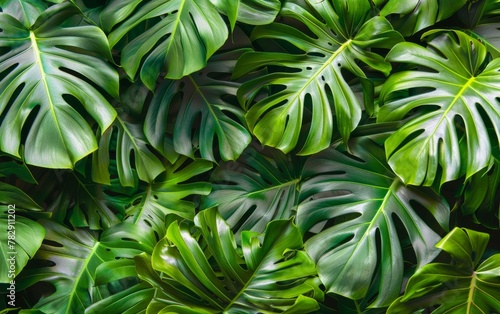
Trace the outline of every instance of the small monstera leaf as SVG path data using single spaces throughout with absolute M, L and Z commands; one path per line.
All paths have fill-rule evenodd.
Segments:
M 147 182 L 152 182 L 161 173 L 166 170 L 164 164 L 155 154 L 144 135 L 142 124 L 128 121 L 128 117 L 122 110 L 118 110 L 118 115 L 113 125 L 102 134 L 99 140 L 99 149 L 93 155 L 93 162 L 92 177 L 97 182 L 106 184 L 110 184 L 110 174 L 109 170 L 110 160 L 112 155 L 116 156 L 116 164 L 118 176 L 121 184 L 128 187 L 135 187 L 137 184 L 137 179 Z M 131 165 L 134 160 L 134 167 Z
M 229 81 L 237 59 L 247 49 L 237 49 L 212 56 L 203 70 L 197 73 L 189 75 L 180 80 L 166 80 L 157 90 L 151 102 L 145 121 L 145 131 L 148 138 L 155 147 L 163 147 L 164 135 L 168 126 L 175 123 L 173 131 L 173 143 L 175 151 L 181 154 L 192 157 L 198 146 L 202 158 L 213 161 L 221 160 L 214 153 L 214 146 L 223 161 L 235 160 L 249 144 L 251 140 L 251 136 L 241 122 L 244 121 L 243 112 L 239 106 L 231 103 L 225 96 L 235 95 L 240 83 Z M 178 112 L 175 116 L 175 122 L 167 121 L 169 108 L 175 108 Z
M 281 4 L 279 0 L 210 0 L 219 10 L 226 14 L 230 22 L 231 28 L 233 31 L 237 20 L 238 21 L 246 24 L 255 25 L 264 25 L 273 22 L 280 10 Z
M 175 214 L 186 219 L 192 220 L 195 215 L 195 206 L 193 202 L 185 199 L 190 196 L 207 195 L 212 188 L 208 182 L 199 181 L 189 182 L 189 180 L 196 176 L 206 172 L 212 168 L 212 163 L 208 161 L 202 160 L 191 161 L 185 157 L 179 159 L 176 163 L 168 167 L 165 173 L 159 176 L 155 182 L 149 184 L 145 187 L 141 187 L 139 192 L 131 198 L 131 204 L 126 210 L 126 215 L 125 220 L 134 224 L 145 230 L 154 230 L 158 237 L 162 238 L 165 233 L 165 217 L 169 214 Z
M 321 298 L 322 294 L 317 285 L 316 269 L 314 263 L 302 249 L 302 237 L 297 227 L 289 220 L 276 220 L 270 223 L 264 234 L 247 231 L 242 233 L 241 250 L 237 247 L 232 231 L 214 208 L 200 212 L 196 217 L 194 234 L 189 223 L 172 223 L 169 227 L 166 237 L 157 244 L 151 258 L 153 269 L 162 272 L 163 281 L 152 278 L 149 281 L 161 288 L 161 292 L 148 308 L 148 313 L 166 313 L 170 312 L 187 313 L 292 313 L 295 309 L 296 313 L 308 313 L 319 308 L 315 298 Z M 181 290 L 177 289 L 180 285 L 185 287 Z
M 429 49 L 410 43 L 400 43 L 393 48 L 387 57 L 389 61 L 421 66 L 423 68 L 395 73 L 385 82 L 380 97 L 382 104 L 378 117 L 379 122 L 400 120 L 412 111 L 419 110 L 417 115 L 388 138 L 385 144 L 389 164 L 396 173 L 407 184 L 431 186 L 438 175 L 438 165 L 442 168 L 441 184 L 459 178 L 465 172 L 467 178 L 489 165 L 492 153 L 492 146 L 500 137 L 500 115 L 498 95 L 500 91 L 500 59 L 495 59 L 488 63 L 486 48 L 483 44 L 460 31 L 437 33 L 429 33 Z M 401 98 L 402 92 L 412 89 L 416 92 Z M 495 132 L 490 136 L 487 128 L 490 123 L 494 126 Z
M 267 225 L 271 220 L 286 219 L 292 217 L 292 209 L 297 205 L 300 180 L 300 168 L 289 160 L 287 156 L 277 150 L 265 152 L 249 147 L 236 162 L 230 162 L 223 164 L 216 169 L 211 177 L 213 188 L 212 192 L 204 199 L 203 208 L 218 206 L 218 211 L 223 218 L 231 227 L 238 239 L 242 230 L 251 230 L 257 232 L 264 232 Z
M 152 26 L 124 46 L 121 52 L 121 64 L 130 78 L 134 78 L 140 67 L 140 78 L 149 89 L 154 90 L 157 78 L 161 72 L 166 71 L 165 78 L 178 79 L 201 69 L 205 66 L 209 57 L 223 45 L 228 36 L 228 29 L 223 19 L 209 0 L 152 0 L 139 7 L 109 34 L 109 39 L 111 46 L 115 46 L 120 40 L 142 22 L 147 22 Z
M 498 293 L 500 285 L 500 254 L 493 255 L 480 263 L 483 254 L 489 239 L 488 234 L 467 229 L 455 228 L 437 244 L 437 247 L 452 255 L 453 263 L 432 263 L 419 268 L 409 280 L 404 295 L 395 301 L 389 308 L 387 313 L 415 313 L 430 307 L 435 307 L 435 313 L 500 313 L 500 294 Z
M 347 155 L 338 150 L 330 149 L 312 157 L 306 162 L 302 176 L 304 181 L 301 188 L 300 203 L 297 210 L 297 223 L 303 233 L 309 230 L 317 232 L 305 242 L 305 249 L 317 263 L 319 276 L 327 291 L 355 300 L 364 298 L 373 285 L 379 292 L 370 306 L 377 307 L 388 306 L 398 296 L 403 282 L 405 256 L 402 249 L 410 249 L 414 252 L 418 267 L 428 263 L 440 252 L 434 246 L 441 239 L 434 229 L 437 221 L 442 228 L 447 229 L 449 209 L 445 201 L 431 189 L 406 186 L 394 175 L 386 164 L 382 148 L 369 140 L 350 143 L 351 151 L 356 157 Z M 420 216 L 423 210 L 435 219 L 424 219 Z
M 300 5 L 292 1 L 286 1 L 281 10 L 280 15 L 286 18 L 294 19 L 308 29 L 313 35 L 308 35 L 293 26 L 281 23 L 259 26 L 252 32 L 252 40 L 271 39 L 286 41 L 304 53 L 252 52 L 244 54 L 236 65 L 235 78 L 266 66 L 270 73 L 246 82 L 238 91 L 238 99 L 247 110 L 246 119 L 253 134 L 265 145 L 275 147 L 287 153 L 297 146 L 302 131 L 308 134 L 299 154 L 306 155 L 315 153 L 329 146 L 334 129 L 333 122 L 335 111 L 337 126 L 345 141 L 361 119 L 362 105 L 356 94 L 360 86 L 354 87 L 351 81 L 354 77 L 362 85 L 366 106 L 373 106 L 373 85 L 367 78 L 366 69 L 376 70 L 388 76 L 392 66 L 384 61 L 384 57 L 372 51 L 372 48 L 389 48 L 403 39 L 384 17 L 373 16 L 369 1 L 356 1 L 348 4 L 344 1 L 335 1 L 332 6 L 331 1 L 307 1 L 307 5 Z M 258 94 L 268 89 L 277 91 L 266 97 L 259 94 L 257 103 L 251 105 Z M 309 121 L 310 127 L 303 128 Z
M 88 25 L 70 26 L 65 22 L 80 11 L 70 3 L 66 2 L 49 8 L 39 16 L 33 26 L 29 28 L 12 16 L 4 12 L 0 13 L 0 23 L 2 30 L 0 34 L 0 46 L 4 48 L 0 57 L 0 64 L 3 72 L 0 81 L 0 113 L 3 117 L 0 129 L 0 150 L 20 158 L 20 151 L 24 144 L 23 157 L 28 164 L 49 168 L 71 168 L 79 160 L 98 148 L 94 133 L 86 119 L 69 103 L 78 102 L 99 125 L 103 131 L 111 124 L 117 114 L 102 93 L 95 88 L 94 84 L 112 96 L 118 97 L 118 74 L 104 59 L 112 59 L 106 36 L 98 27 Z M 24 130 L 27 130 L 26 141 L 22 140 Z
M 449 17 L 459 10 L 468 0 L 408 0 L 404 1 L 394 0 L 389 0 L 384 6 L 380 13 L 383 16 L 393 15 L 390 18 L 392 23 L 398 31 L 405 36 L 410 36 L 421 30 Z
M 142 239 L 141 230 L 125 227 L 119 224 L 103 232 L 100 236 L 96 233 L 83 228 L 71 230 L 51 220 L 41 220 L 40 222 L 46 230 L 45 241 L 34 257 L 35 265 L 44 265 L 40 267 L 31 267 L 25 270 L 16 281 L 20 290 L 40 281 L 44 281 L 53 285 L 55 289 L 53 293 L 39 300 L 32 308 L 48 313 L 84 313 L 86 308 L 110 293 L 106 286 L 96 286 L 94 279 L 94 275 L 98 266 L 109 261 L 114 261 L 121 258 L 131 258 L 141 252 L 150 250 L 153 244 L 147 241 L 139 241 L 134 239 Z

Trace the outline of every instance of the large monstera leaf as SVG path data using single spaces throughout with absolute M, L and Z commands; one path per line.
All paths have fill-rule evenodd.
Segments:
M 161 72 L 165 72 L 164 77 L 172 79 L 177 79 L 201 69 L 205 66 L 209 57 L 223 45 L 228 36 L 227 26 L 213 4 L 206 0 L 152 0 L 146 2 L 138 8 L 109 34 L 109 39 L 111 46 L 115 46 L 124 36 L 128 34 L 138 25 L 143 22 L 148 22 L 151 26 L 134 39 L 126 44 L 121 53 L 121 64 L 129 77 L 134 78 L 140 67 L 140 75 L 141 79 L 149 89 L 154 90 L 157 78 Z
M 242 230 L 251 230 L 257 232 L 264 232 L 267 225 L 271 220 L 286 219 L 292 217 L 292 209 L 297 205 L 300 180 L 300 168 L 297 163 L 292 163 L 287 156 L 278 150 L 262 151 L 249 147 L 236 162 L 224 163 L 215 170 L 211 177 L 213 188 L 211 193 L 204 199 L 203 208 L 218 206 L 219 213 L 231 227 L 238 239 Z
M 96 286 L 94 279 L 95 270 L 103 263 L 123 258 L 131 258 L 143 251 L 150 251 L 153 244 L 142 238 L 140 229 L 127 228 L 117 224 L 99 236 L 95 233 L 82 228 L 71 230 L 53 221 L 47 220 L 39 221 L 46 230 L 45 241 L 34 257 L 40 267 L 32 267 L 23 272 L 19 278 L 18 288 L 22 289 L 32 284 L 42 281 L 52 284 L 55 289 L 53 293 L 41 299 L 32 307 L 46 313 L 84 313 L 85 309 L 93 303 L 98 301 L 110 293 L 106 286 Z
M 241 251 L 237 248 L 233 233 L 214 208 L 200 212 L 195 219 L 195 232 L 191 233 L 191 223 L 172 223 L 169 227 L 166 237 L 157 244 L 152 256 L 152 268 L 163 273 L 164 282 L 149 280 L 163 290 L 152 303 L 147 313 L 166 313 L 170 312 L 191 313 L 306 313 L 319 309 L 315 298 L 321 298 L 322 294 L 317 285 L 316 269 L 314 263 L 302 249 L 302 237 L 297 227 L 289 220 L 276 220 L 270 223 L 264 234 L 248 231 L 242 232 Z M 184 286 L 184 291 L 178 290 L 179 285 Z
M 372 304 L 373 308 L 387 306 L 399 295 L 405 271 L 403 263 L 407 255 L 403 255 L 403 250 L 411 249 L 415 253 L 417 266 L 421 266 L 431 261 L 440 252 L 433 247 L 441 239 L 436 230 L 436 221 L 442 228 L 447 229 L 449 209 L 444 200 L 431 189 L 406 186 L 390 170 L 386 164 L 382 148 L 370 141 L 352 142 L 351 151 L 356 157 L 350 156 L 332 148 L 310 158 L 304 166 L 302 187 L 300 197 L 301 201 L 297 210 L 297 224 L 304 233 L 314 227 L 324 226 L 305 242 L 305 249 L 316 261 L 320 278 L 328 291 L 356 300 L 366 296 L 371 286 L 375 286 L 379 292 Z M 435 218 L 424 219 L 420 216 L 422 211 Z
M 97 27 L 88 25 L 72 26 L 60 26 L 80 11 L 70 3 L 65 3 L 51 7 L 41 14 L 31 28 L 27 28 L 23 23 L 7 13 L 0 13 L 0 23 L 2 30 L 0 34 L 0 45 L 4 48 L 0 58 L 0 64 L 3 72 L 0 82 L 0 113 L 4 116 L 0 129 L 0 150 L 20 158 L 20 151 L 24 150 L 23 157 L 27 163 L 48 168 L 72 168 L 77 161 L 97 149 L 97 143 L 89 123 L 70 103 L 76 102 L 105 130 L 117 115 L 102 93 L 94 85 L 114 97 L 118 97 L 118 74 L 104 59 L 112 59 L 105 34 Z M 28 136 L 23 140 L 25 130 Z
M 497 96 L 500 91 L 500 59 L 495 59 L 488 63 L 488 57 L 485 46 L 477 40 L 459 31 L 435 33 L 429 34 L 429 49 L 410 43 L 402 43 L 395 46 L 386 58 L 390 61 L 422 66 L 422 68 L 394 74 L 386 81 L 380 95 L 383 105 L 379 111 L 378 121 L 400 120 L 409 113 L 421 109 L 419 113 L 391 136 L 385 143 L 387 156 L 391 167 L 406 184 L 423 185 L 432 185 L 438 173 L 438 165 L 442 168 L 441 184 L 456 179 L 465 173 L 468 178 L 491 163 L 492 145 L 500 139 L 500 103 Z M 496 132 L 490 137 L 487 129 L 491 122 Z M 402 91 L 416 90 L 405 97 L 400 97 Z
M 453 263 L 432 263 L 419 268 L 409 281 L 404 295 L 395 301 L 388 310 L 388 313 L 414 313 L 434 306 L 434 313 L 498 313 L 500 309 L 500 296 L 498 292 L 500 287 L 500 254 L 494 255 L 479 263 L 487 245 L 489 238 L 488 234 L 466 229 L 455 228 L 444 238 L 438 243 L 437 247 L 450 254 L 453 259 Z
M 207 65 L 202 71 L 187 76 L 180 80 L 167 80 L 160 86 L 151 102 L 145 121 L 145 132 L 148 138 L 155 147 L 163 147 L 165 133 L 170 124 L 174 124 L 173 133 L 173 143 L 175 151 L 186 156 L 194 157 L 197 147 L 202 158 L 213 161 L 222 160 L 235 160 L 249 144 L 251 140 L 250 134 L 242 124 L 244 119 L 243 112 L 239 106 L 224 98 L 227 96 L 235 95 L 240 83 L 229 81 L 237 59 L 247 49 L 237 49 L 228 52 L 215 55 L 209 60 Z M 169 107 L 178 112 L 170 116 L 175 116 L 175 121 L 168 121 Z M 216 156 L 214 150 L 221 156 Z
M 308 135 L 299 153 L 305 155 L 317 152 L 329 146 L 332 138 L 334 113 L 335 111 L 337 126 L 343 139 L 347 139 L 360 120 L 363 105 L 357 96 L 351 80 L 355 77 L 363 88 L 365 104 L 370 107 L 373 102 L 373 85 L 368 79 L 363 67 L 381 72 L 387 76 L 392 67 L 381 56 L 371 50 L 374 48 L 389 48 L 403 39 L 384 17 L 373 16 L 369 1 L 356 1 L 351 3 L 336 1 L 332 4 L 328 1 L 307 1 L 307 7 L 288 0 L 283 6 L 279 15 L 296 20 L 309 29 L 311 36 L 290 25 L 276 23 L 257 27 L 252 34 L 252 40 L 271 39 L 284 41 L 303 51 L 303 54 L 268 52 L 251 52 L 243 55 L 236 66 L 235 76 L 240 76 L 262 67 L 268 67 L 269 74 L 250 80 L 239 89 L 238 94 L 240 101 L 248 110 L 246 118 L 251 130 L 263 144 L 277 148 L 288 153 L 297 146 L 301 130 Z M 277 91 L 251 105 L 256 96 L 267 88 Z M 303 128 L 310 118 L 310 127 Z
M 419 31 L 451 16 L 462 7 L 463 7 L 467 0 L 408 0 L 404 1 L 394 0 L 389 0 L 384 6 L 380 13 L 383 16 L 393 15 L 390 18 L 395 28 L 405 36 L 409 36 Z

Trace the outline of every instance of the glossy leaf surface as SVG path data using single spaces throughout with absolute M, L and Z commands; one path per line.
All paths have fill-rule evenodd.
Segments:
M 342 138 L 346 140 L 361 118 L 362 103 L 357 97 L 350 82 L 351 78 L 357 78 L 362 85 L 366 103 L 372 102 L 373 87 L 367 78 L 364 65 L 371 70 L 379 71 L 387 75 L 392 66 L 385 62 L 383 56 L 370 51 L 374 48 L 388 48 L 402 39 L 385 18 L 372 17 L 369 2 L 356 1 L 354 5 L 348 6 L 343 2 L 334 2 L 334 6 L 328 1 L 309 1 L 307 5 L 300 5 L 292 1 L 288 1 L 283 5 L 280 15 L 295 20 L 308 29 L 307 33 L 290 25 L 276 23 L 256 28 L 251 35 L 253 40 L 265 39 L 282 40 L 294 46 L 304 53 L 299 54 L 275 52 L 251 52 L 243 55 L 236 66 L 235 76 L 238 77 L 262 67 L 268 67 L 269 74 L 251 80 L 243 85 L 238 92 L 238 98 L 247 110 L 246 118 L 253 133 L 264 145 L 275 147 L 287 153 L 296 147 L 301 130 L 308 135 L 299 153 L 303 155 L 313 154 L 327 147 L 332 140 L 334 114 Z M 252 106 L 252 102 L 260 91 L 264 91 L 269 88 L 280 90 L 260 99 Z M 310 114 L 310 128 L 303 127 Z
M 404 295 L 394 302 L 389 309 L 388 313 L 412 312 L 432 306 L 436 307 L 435 313 L 494 313 L 500 311 L 500 296 L 498 292 L 500 287 L 500 254 L 496 254 L 480 262 L 489 239 L 488 234 L 466 229 L 455 228 L 444 238 L 436 246 L 451 255 L 454 262 L 449 264 L 441 263 L 431 263 L 420 268 L 410 279 Z
M 118 97 L 118 74 L 104 59 L 112 59 L 105 34 L 95 26 L 59 26 L 79 12 L 71 3 L 64 3 L 50 8 L 40 15 L 31 29 L 26 28 L 22 23 L 6 13 L 0 13 L 0 22 L 3 30 L 0 34 L 0 46 L 5 48 L 0 56 L 0 62 L 3 73 L 0 82 L 0 111 L 5 117 L 0 126 L 0 149 L 17 157 L 21 156 L 20 147 L 24 144 L 23 156 L 28 164 L 51 168 L 72 168 L 76 162 L 97 149 L 97 143 L 89 123 L 69 102 L 76 101 L 98 123 L 103 131 L 112 123 L 116 113 L 100 90 L 112 96 Z M 25 142 L 21 142 L 21 132 L 24 127 L 29 129 Z M 33 118 L 30 126 L 25 125 L 29 118 Z M 93 84 L 100 86 L 99 91 Z
M 297 223 L 303 233 L 320 223 L 328 224 L 305 242 L 305 249 L 317 263 L 319 276 L 328 291 L 356 300 L 365 297 L 371 285 L 377 286 L 379 293 L 372 305 L 376 307 L 387 306 L 398 295 L 402 285 L 404 273 L 404 242 L 409 239 L 419 267 L 431 261 L 439 252 L 433 247 L 440 239 L 438 234 L 439 230 L 432 227 L 437 221 L 442 228 L 447 229 L 449 210 L 446 202 L 437 194 L 431 190 L 405 186 L 390 170 L 384 160 L 383 150 L 369 140 L 351 145 L 353 157 L 336 150 L 330 149 L 309 159 L 304 166 L 303 176 L 304 180 L 300 195 L 301 202 L 297 210 Z M 422 219 L 420 211 L 427 211 L 434 219 Z
M 277 220 L 270 223 L 264 234 L 248 231 L 242 232 L 241 251 L 237 249 L 234 237 L 229 227 L 213 208 L 202 212 L 195 217 L 196 230 L 201 235 L 191 234 L 189 224 L 172 223 L 168 229 L 167 236 L 157 244 L 152 256 L 152 267 L 163 273 L 171 280 L 183 285 L 188 291 L 182 297 L 191 301 L 177 302 L 180 290 L 163 290 L 171 299 L 163 300 L 163 312 L 174 311 L 206 313 L 216 312 L 241 313 L 280 313 L 300 307 L 304 313 L 317 309 L 317 303 L 313 298 L 321 297 L 321 293 L 315 286 L 314 278 L 316 271 L 313 262 L 302 249 L 302 240 L 298 228 L 289 221 Z M 205 303 L 194 301 L 199 298 Z
M 412 43 L 402 43 L 395 46 L 386 58 L 391 61 L 417 65 L 424 68 L 394 74 L 385 83 L 380 96 L 384 105 L 380 109 L 378 121 L 400 120 L 411 111 L 420 110 L 421 114 L 413 118 L 390 137 L 385 143 L 388 161 L 392 168 L 406 184 L 422 185 L 432 185 L 438 174 L 438 168 L 442 169 L 441 184 L 456 179 L 465 173 L 469 177 L 486 167 L 490 161 L 493 143 L 497 142 L 500 137 L 500 113 L 498 95 L 500 88 L 500 59 L 495 59 L 488 63 L 486 47 L 478 41 L 459 31 L 430 34 L 428 49 Z M 393 97 L 399 92 L 417 88 L 416 94 L 406 97 Z M 492 123 L 496 132 L 490 137 L 487 130 L 487 123 Z M 462 149 L 462 135 L 465 142 Z

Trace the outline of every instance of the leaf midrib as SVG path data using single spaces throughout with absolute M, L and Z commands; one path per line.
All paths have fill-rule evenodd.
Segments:
M 38 47 L 38 43 L 37 42 L 36 37 L 33 31 L 30 31 L 30 36 L 31 44 L 35 58 L 35 61 L 38 66 L 44 88 L 47 95 L 49 106 L 50 111 L 53 117 L 54 123 L 56 124 L 56 128 L 64 146 L 67 153 L 69 153 L 68 148 L 65 141 L 63 136 L 61 130 L 54 108 L 54 103 L 52 99 L 50 89 L 46 77 L 47 76 L 44 70 L 43 63 L 41 59 L 41 52 Z M 71 154 L 67 154 L 70 156 L 71 158 Z
M 306 82 L 300 89 L 300 90 L 296 92 L 294 96 L 287 106 L 287 110 L 283 110 L 279 115 L 279 119 L 282 120 L 285 113 L 288 112 L 289 108 L 300 96 L 303 92 L 313 81 L 317 79 L 317 78 L 327 67 L 331 65 L 334 60 L 346 49 L 346 47 L 350 45 L 353 39 L 349 39 L 340 46 L 328 59 Z

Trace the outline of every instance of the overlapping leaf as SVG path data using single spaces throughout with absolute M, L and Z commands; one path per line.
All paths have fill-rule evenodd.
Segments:
M 201 181 L 187 182 L 186 181 L 211 169 L 212 165 L 209 161 L 199 160 L 191 162 L 187 161 L 187 158 L 180 158 L 176 163 L 167 168 L 166 172 L 159 177 L 157 181 L 148 185 L 131 199 L 131 206 L 127 208 L 125 220 L 134 224 L 145 230 L 153 230 L 161 238 L 165 233 L 165 217 L 169 214 L 175 214 L 181 217 L 193 220 L 195 213 L 195 206 L 192 200 L 186 198 L 198 195 L 205 195 L 209 193 L 211 188 L 209 183 Z
M 218 206 L 218 211 L 235 233 L 237 240 L 242 230 L 251 230 L 257 232 L 264 232 L 267 225 L 270 221 L 280 219 L 289 219 L 292 215 L 292 209 L 297 203 L 300 172 L 298 165 L 293 163 L 281 152 L 275 151 L 268 156 L 254 148 L 249 147 L 236 162 L 229 162 L 222 165 L 215 170 L 211 177 L 213 185 L 213 191 L 204 199 L 203 208 Z
M 231 29 L 234 29 L 236 21 L 238 21 L 252 25 L 264 25 L 273 22 L 280 10 L 281 4 L 279 0 L 210 0 L 217 8 L 227 15 L 230 22 Z
M 154 154 L 153 150 L 148 147 L 148 143 L 144 135 L 141 124 L 130 122 L 126 120 L 127 116 L 122 110 L 119 110 L 119 115 L 112 126 L 101 135 L 99 142 L 99 150 L 93 154 L 93 170 L 92 177 L 97 182 L 109 184 L 110 180 L 109 166 L 111 155 L 116 156 L 116 164 L 118 175 L 120 182 L 123 186 L 135 187 L 137 184 L 137 178 L 146 182 L 152 182 L 165 168 L 161 160 Z M 132 160 L 135 164 L 132 168 Z
M 196 233 L 191 233 L 189 224 L 172 223 L 168 229 L 167 236 L 157 244 L 152 256 L 152 268 L 165 274 L 165 280 L 157 284 L 164 287 L 151 312 L 212 313 L 216 312 L 239 313 L 274 313 L 293 312 L 308 313 L 318 308 L 315 298 L 322 298 L 321 292 L 317 287 L 318 282 L 314 280 L 316 272 L 314 263 L 302 249 L 302 238 L 298 229 L 290 220 L 277 220 L 270 223 L 264 234 L 248 231 L 242 232 L 241 253 L 237 249 L 234 237 L 229 227 L 213 208 L 200 212 L 195 219 Z M 185 292 L 175 289 L 178 284 L 184 286 Z
M 151 24 L 149 28 L 127 44 L 121 51 L 121 64 L 130 77 L 134 78 L 140 67 L 140 75 L 141 79 L 149 89 L 154 90 L 157 79 L 161 72 L 166 72 L 164 77 L 172 79 L 178 79 L 201 69 L 205 66 L 208 59 L 215 51 L 223 45 L 228 36 L 228 30 L 224 21 L 213 5 L 207 0 L 151 0 L 138 8 L 109 34 L 109 39 L 111 46 L 115 46 L 120 40 L 142 22 L 147 22 Z
M 270 52 L 251 52 L 243 55 L 236 66 L 235 76 L 239 77 L 260 67 L 268 67 L 269 74 L 251 80 L 244 84 L 237 93 L 240 101 L 248 110 L 246 118 L 252 131 L 263 144 L 277 148 L 288 153 L 297 146 L 301 131 L 308 135 L 299 154 L 305 155 L 315 153 L 327 147 L 330 143 L 334 129 L 333 122 L 335 111 L 337 126 L 344 140 L 348 138 L 350 133 L 357 125 L 360 119 L 363 105 L 357 97 L 350 81 L 355 78 L 362 83 L 366 106 L 373 106 L 373 87 L 362 67 L 388 74 L 391 68 L 390 64 L 385 62 L 383 56 L 373 52 L 371 48 L 389 48 L 403 38 L 392 27 L 387 20 L 379 16 L 372 17 L 369 1 L 356 1 L 348 5 L 343 1 L 334 2 L 333 6 L 329 1 L 309 1 L 307 6 L 298 4 L 293 1 L 288 1 L 283 5 L 280 15 L 297 21 L 307 28 L 311 35 L 287 24 L 277 23 L 257 27 L 252 34 L 252 40 L 265 39 L 283 40 L 301 50 L 302 54 Z M 267 88 L 279 90 L 251 105 L 257 94 Z M 311 127 L 305 126 L 309 118 Z
M 15 280 L 14 276 L 17 276 L 25 266 L 29 260 L 36 252 L 41 244 L 45 234 L 44 228 L 36 222 L 23 216 L 22 213 L 27 210 L 40 211 L 41 207 L 35 202 L 25 193 L 16 187 L 0 181 L 0 213 L 0 243 L 0 257 L 3 261 L 0 265 L 0 283 L 6 283 Z M 11 262 L 8 260 L 14 255 L 15 263 L 15 269 L 10 269 Z
M 382 148 L 369 141 L 362 141 L 351 145 L 352 152 L 356 157 L 348 156 L 337 150 L 329 149 L 322 153 L 311 157 L 304 166 L 302 187 L 300 196 L 301 202 L 297 210 L 297 224 L 304 233 L 320 223 L 320 231 L 305 242 L 305 249 L 316 261 L 320 278 L 328 291 L 356 300 L 366 296 L 371 286 L 377 287 L 378 294 L 371 306 L 378 307 L 387 306 L 399 295 L 405 271 L 403 249 L 412 249 L 417 259 L 416 263 L 421 266 L 431 261 L 439 252 L 433 247 L 440 239 L 435 226 L 436 220 L 443 228 L 447 229 L 449 209 L 445 201 L 432 190 L 405 186 L 390 170 L 386 164 Z M 420 211 L 426 211 L 435 218 L 422 219 Z M 408 248 L 403 244 L 409 240 L 412 246 Z
M 383 16 L 393 15 L 390 18 L 392 23 L 399 32 L 405 36 L 410 36 L 425 28 L 433 25 L 451 16 L 468 2 L 467 0 L 408 0 L 404 1 L 390 0 L 384 5 L 380 13 Z
M 236 91 L 240 84 L 229 80 L 237 58 L 246 50 L 242 49 L 214 55 L 203 70 L 195 74 L 189 75 L 180 80 L 166 80 L 158 89 L 150 105 L 145 122 L 145 132 L 152 145 L 161 149 L 164 145 L 164 137 L 169 124 L 173 124 L 173 144 L 176 152 L 193 158 L 198 146 L 201 158 L 213 161 L 222 160 L 235 160 L 248 145 L 251 140 L 250 134 L 242 124 L 243 114 L 242 109 L 224 98 L 227 96 L 236 95 Z M 169 108 L 177 110 L 174 121 L 167 121 Z
M 22 274 L 18 286 L 19 290 L 40 281 L 48 282 L 54 286 L 55 292 L 40 300 L 33 308 L 48 313 L 84 313 L 85 309 L 109 293 L 104 286 L 96 286 L 93 277 L 97 267 L 106 261 L 110 261 L 120 258 L 131 258 L 143 251 L 150 250 L 154 243 L 150 243 L 142 237 L 139 229 L 127 228 L 119 225 L 107 230 L 98 238 L 96 234 L 84 229 L 70 230 L 50 220 L 44 220 L 40 222 L 46 230 L 46 241 L 36 253 L 34 260 L 45 266 L 31 268 Z
M 109 47 L 104 33 L 96 26 L 59 26 L 80 11 L 70 3 L 64 3 L 49 8 L 40 15 L 30 30 L 8 13 L 0 13 L 0 23 L 2 30 L 0 34 L 0 44 L 3 48 L 0 60 L 2 75 L 0 82 L 0 113 L 4 116 L 0 128 L 0 150 L 15 156 L 20 157 L 20 148 L 24 145 L 23 156 L 27 163 L 49 168 L 72 168 L 74 164 L 97 148 L 97 143 L 90 125 L 82 115 L 68 103 L 70 94 L 99 125 L 103 131 L 112 123 L 116 113 L 104 96 L 94 85 L 113 96 L 118 97 L 118 74 L 104 59 L 111 58 Z M 27 131 L 26 139 L 22 140 L 22 129 Z M 27 121 L 33 124 L 26 126 Z
M 459 31 L 431 34 L 428 50 L 414 43 L 400 43 L 393 48 L 387 57 L 389 61 L 417 65 L 424 68 L 394 74 L 385 83 L 380 96 L 383 103 L 378 116 L 378 121 L 400 120 L 411 112 L 421 109 L 421 114 L 412 119 L 390 137 L 386 142 L 386 151 L 390 166 L 406 184 L 425 185 L 432 185 L 438 174 L 438 166 L 442 168 L 441 184 L 456 179 L 463 174 L 462 168 L 468 178 L 490 164 L 493 144 L 500 139 L 500 109 L 498 95 L 500 88 L 500 59 L 495 59 L 488 63 L 486 47 L 478 41 Z M 410 89 L 417 89 L 415 93 L 405 97 L 395 96 Z M 491 123 L 496 131 L 491 137 L 488 133 L 487 127 Z M 464 141 L 463 148 L 460 142 Z
M 429 307 L 437 307 L 433 313 L 496 313 L 500 311 L 500 296 L 498 292 L 500 288 L 500 254 L 496 254 L 488 258 L 480 264 L 481 258 L 484 252 L 489 238 L 488 234 L 466 229 L 456 228 L 438 243 L 437 247 L 449 253 L 453 259 L 454 263 L 432 263 L 419 268 L 409 281 L 404 295 L 394 302 L 388 310 L 388 313 L 413 313 Z

